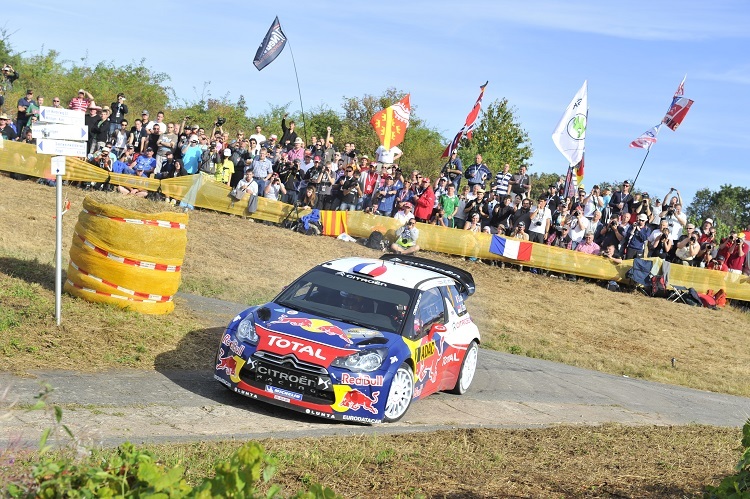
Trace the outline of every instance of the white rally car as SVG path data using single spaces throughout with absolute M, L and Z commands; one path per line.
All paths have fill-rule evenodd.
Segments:
M 346 258 L 325 262 L 310 270 L 284 289 L 272 302 L 246 309 L 232 320 L 222 337 L 216 357 L 215 379 L 237 393 L 324 418 L 369 423 L 398 420 L 405 414 L 412 401 L 444 389 L 461 395 L 468 390 L 476 370 L 480 335 L 465 306 L 465 299 L 474 293 L 475 287 L 471 274 L 459 268 L 418 257 L 387 254 L 380 259 Z

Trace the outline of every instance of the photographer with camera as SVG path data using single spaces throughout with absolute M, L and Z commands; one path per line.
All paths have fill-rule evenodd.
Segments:
M 692 265 L 701 248 L 698 239 L 698 235 L 693 224 L 688 223 L 686 230 L 687 234 L 678 241 L 676 245 L 674 263 L 681 263 L 684 265 Z
M 621 242 L 620 246 L 625 259 L 643 258 L 648 240 L 651 230 L 646 226 L 647 218 L 646 214 L 640 214 L 635 222 L 629 226 L 622 236 L 619 232 L 615 234 Z
M 270 180 L 267 183 L 263 191 L 265 198 L 274 201 L 278 201 L 282 195 L 286 195 L 287 191 L 285 187 L 276 173 L 272 173 Z
M 547 201 L 546 196 L 542 195 L 538 199 L 536 208 L 531 211 L 531 216 L 529 230 L 529 241 L 543 244 L 548 237 L 551 223 L 552 216 L 550 210 L 546 207 Z
M 743 267 L 747 250 L 745 243 L 745 233 L 732 229 L 729 237 L 723 240 L 717 252 L 717 258 L 724 255 L 729 272 L 734 273 L 741 274 Z
M 667 220 L 666 219 L 662 219 L 657 230 L 654 230 L 649 237 L 648 242 L 649 252 L 648 257 L 657 257 L 665 260 L 667 259 L 672 248 L 673 242 L 671 238 Z
M 668 225 L 673 242 L 679 240 L 684 228 L 687 223 L 687 219 L 684 213 L 682 213 L 682 201 L 679 191 L 672 187 L 668 193 L 666 194 L 662 203 L 662 211 L 659 216 L 662 218 L 666 218 L 668 222 Z M 668 199 L 673 192 L 677 194 L 670 199 Z
M 396 230 L 396 241 L 391 246 L 392 251 L 399 254 L 412 254 L 416 252 L 420 249 L 416 242 L 419 236 L 419 231 L 416 227 L 416 221 L 414 218 L 410 218 L 405 224 Z
M 585 233 L 590 226 L 590 222 L 587 218 L 583 216 L 583 210 L 580 206 L 576 206 L 571 214 L 567 223 L 570 230 L 570 236 L 572 240 L 572 249 L 576 249 L 577 245 L 583 241 Z
M 19 74 L 11 65 L 6 63 L 5 65 L 4 63 L 1 70 L 2 78 L 0 81 L 0 108 L 2 108 L 4 101 L 4 94 L 7 92 L 12 91 L 13 86 L 13 82 L 19 78 Z

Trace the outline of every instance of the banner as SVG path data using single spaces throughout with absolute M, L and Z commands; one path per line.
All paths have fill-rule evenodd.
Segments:
M 583 156 L 587 123 L 588 104 L 587 101 L 587 81 L 584 81 L 583 85 L 573 98 L 557 125 L 552 135 L 552 139 L 560 152 L 565 156 L 568 161 L 569 165 L 577 165 Z
M 255 55 L 253 63 L 259 71 L 275 60 L 285 47 L 287 39 L 281 29 L 279 20 L 277 16 L 266 34 Z
M 650 149 L 653 144 L 657 141 L 657 136 L 661 127 L 661 123 L 653 127 L 647 131 L 631 142 L 629 147 L 634 148 L 643 148 Z
M 465 123 L 448 146 L 445 149 L 441 157 L 443 158 L 451 156 L 454 150 L 458 149 L 460 141 L 463 137 L 467 137 L 467 139 L 471 140 L 476 123 L 481 107 L 481 103 L 485 89 L 488 84 L 488 80 L 484 85 L 480 86 L 480 93 L 472 109 L 466 118 Z
M 670 107 L 662 121 L 667 127 L 673 131 L 676 131 L 686 116 L 690 108 L 694 101 L 684 97 L 674 97 Z
M 376 113 L 370 121 L 382 145 L 389 150 L 393 147 L 401 143 L 404 139 L 406 129 L 409 125 L 410 111 L 410 95 L 408 94 L 403 98 L 391 106 Z

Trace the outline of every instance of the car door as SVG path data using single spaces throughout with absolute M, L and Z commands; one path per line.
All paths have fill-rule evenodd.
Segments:
M 445 300 L 439 288 L 436 287 L 421 291 L 414 313 L 413 341 L 412 356 L 415 366 L 415 398 L 425 396 L 438 390 L 440 386 L 440 362 L 443 345 L 443 336 L 446 331 L 446 317 Z

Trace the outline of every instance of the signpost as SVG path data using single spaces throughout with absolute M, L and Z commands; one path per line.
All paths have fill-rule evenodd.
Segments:
M 83 140 L 88 140 L 88 130 L 86 126 L 59 124 L 45 124 L 35 123 L 32 127 L 32 138 L 41 139 L 74 140 L 72 141 Z
M 87 153 L 86 150 L 86 142 L 80 141 L 59 140 L 47 139 L 37 140 L 37 153 L 42 154 L 48 154 L 64 156 L 70 156 L 85 157 Z
M 87 148 L 88 130 L 85 124 L 85 112 L 42 106 L 40 110 L 40 120 L 32 126 L 32 137 L 37 139 L 37 154 L 48 154 L 55 155 L 51 160 L 51 173 L 55 175 L 56 183 L 56 218 L 55 287 L 55 315 L 57 326 L 61 324 L 62 263 L 62 218 L 64 214 L 62 190 L 63 178 L 66 172 L 66 156 L 86 157 Z

